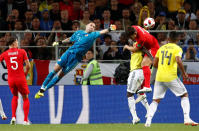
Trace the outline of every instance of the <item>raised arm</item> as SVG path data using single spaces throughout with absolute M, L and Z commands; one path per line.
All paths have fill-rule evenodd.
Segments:
M 64 43 L 69 43 L 70 42 L 70 38 L 71 37 L 67 38 L 61 41 L 57 41 L 53 42 L 53 44 L 51 45 L 55 46 L 60 45 Z
M 107 29 L 101 30 L 100 33 L 102 35 L 108 33 L 108 32 L 116 30 L 116 25 L 111 24 L 109 28 Z

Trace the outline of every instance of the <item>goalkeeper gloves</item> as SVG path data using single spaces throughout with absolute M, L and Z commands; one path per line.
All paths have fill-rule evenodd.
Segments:
M 116 25 L 111 24 L 109 28 L 108 27 L 109 33 L 111 31 L 115 31 L 116 29 Z
M 58 41 L 56 42 L 57 41 L 53 42 L 52 46 L 55 46 L 63 44 L 62 43 L 62 41 Z

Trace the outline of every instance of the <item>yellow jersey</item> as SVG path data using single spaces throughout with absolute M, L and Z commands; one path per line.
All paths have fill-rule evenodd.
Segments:
M 141 69 L 142 67 L 141 68 L 141 63 L 143 59 L 143 52 L 142 51 L 138 51 L 134 53 L 131 53 L 130 67 L 130 71 L 132 71 L 136 69 Z
M 169 13 L 170 12 L 174 12 L 179 10 L 177 9 L 179 9 L 183 6 L 184 0 L 167 0 L 167 5 Z
M 182 52 L 183 52 L 181 48 L 177 45 L 174 43 L 169 43 L 165 45 L 161 46 L 157 52 L 156 57 L 157 58 L 159 58 L 157 74 L 156 75 L 156 81 L 163 82 L 169 82 L 177 78 L 177 66 L 176 57 L 179 56 L 181 57 L 182 56 Z

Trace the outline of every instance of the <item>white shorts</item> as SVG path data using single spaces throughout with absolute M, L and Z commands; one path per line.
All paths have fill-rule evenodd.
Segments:
M 186 93 L 187 93 L 187 91 L 184 85 L 180 80 L 179 78 L 176 79 L 170 82 L 160 82 L 156 81 L 154 86 L 153 99 L 160 99 L 164 98 L 165 95 L 168 88 L 177 96 L 181 96 Z
M 144 79 L 143 70 L 141 69 L 136 69 L 138 70 L 134 70 L 129 73 L 128 81 L 127 86 L 127 92 L 133 93 L 137 93 L 135 92 L 140 88 L 142 84 Z

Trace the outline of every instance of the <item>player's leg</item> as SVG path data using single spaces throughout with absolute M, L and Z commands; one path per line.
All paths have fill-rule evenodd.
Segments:
M 2 119 L 4 120 L 8 119 L 7 118 L 4 112 L 1 100 L 0 98 L 0 114 Z
M 141 102 L 143 106 L 144 106 L 146 110 L 146 114 L 145 117 L 147 117 L 149 109 L 149 104 L 147 100 L 147 97 L 145 97 Z M 145 94 L 144 94 L 145 96 L 147 95 Z
M 16 112 L 18 104 L 18 93 L 14 95 L 13 94 L 12 103 L 11 101 L 12 114 L 12 118 L 10 122 L 10 124 L 15 125 L 16 123 Z
M 152 60 L 146 55 L 145 55 L 141 64 L 142 66 L 144 78 L 145 82 L 144 80 L 144 85 L 143 89 L 139 90 L 138 93 L 140 93 L 151 92 L 152 90 L 150 86 L 150 78 L 151 74 L 150 67 L 152 63 Z
M 30 104 L 28 96 L 28 94 L 24 94 L 26 95 L 22 95 L 23 99 L 23 103 L 24 117 L 24 125 L 30 125 L 29 121 L 28 120 L 28 116 L 29 112 Z
M 177 79 L 172 81 L 172 87 L 171 85 L 170 89 L 176 96 L 180 96 L 181 98 L 181 106 L 183 110 L 184 118 L 184 124 L 187 125 L 191 125 L 195 126 L 199 124 L 197 123 L 192 120 L 191 121 L 190 114 L 190 104 L 187 91 L 184 85 L 180 80 L 178 77 Z
M 147 116 L 147 121 L 146 119 L 145 125 L 146 127 L 150 127 L 153 117 L 157 109 L 159 103 L 161 99 L 163 99 L 165 95 L 167 88 L 168 87 L 163 86 L 163 83 L 162 82 L 158 82 L 156 81 L 154 86 L 153 99 L 152 103 L 150 104 Z

